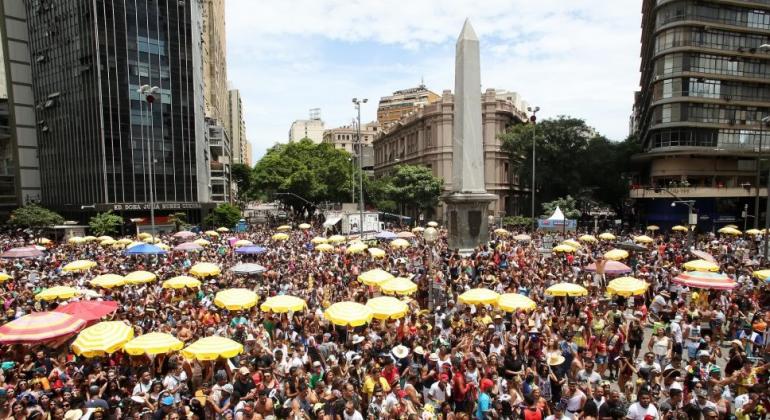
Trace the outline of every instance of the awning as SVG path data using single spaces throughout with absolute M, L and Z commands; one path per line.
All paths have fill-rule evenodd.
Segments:
M 323 223 L 323 227 L 327 227 L 325 228 L 331 227 L 335 225 L 341 221 L 341 217 L 332 217 L 328 219 Z

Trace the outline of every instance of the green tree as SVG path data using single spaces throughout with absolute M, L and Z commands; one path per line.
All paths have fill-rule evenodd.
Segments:
M 205 221 L 208 226 L 215 227 L 226 227 L 230 228 L 234 227 L 241 218 L 242 218 L 241 211 L 238 207 L 227 203 L 223 203 L 214 208 L 211 213 L 208 214 Z
M 57 213 L 35 204 L 28 204 L 13 211 L 10 216 L 9 223 L 19 227 L 29 228 L 27 227 L 38 228 L 45 227 L 63 223 L 65 219 Z
M 109 234 L 118 232 L 122 224 L 124 223 L 123 218 L 118 215 L 114 214 L 110 211 L 99 213 L 91 218 L 89 221 L 89 225 L 92 232 L 97 236 Z
M 315 144 L 308 138 L 300 141 L 276 145 L 269 149 L 255 166 L 254 170 L 253 185 L 255 190 L 275 197 L 293 208 L 296 214 L 313 211 L 317 203 L 326 201 L 335 202 L 344 202 L 349 200 L 351 195 L 351 171 L 350 154 L 327 143 Z
M 442 189 L 443 183 L 443 179 L 436 177 L 429 168 L 419 165 L 398 165 L 394 173 L 389 178 L 389 187 L 386 187 L 387 195 L 390 199 L 398 203 L 402 203 L 408 209 L 412 209 L 431 217 L 429 213 L 437 205 Z
M 565 196 L 549 202 L 541 203 L 544 211 L 543 217 L 550 217 L 556 209 L 558 207 L 567 219 L 578 219 L 582 214 L 578 208 L 578 203 L 576 199 L 569 195 Z
M 187 214 L 183 212 L 176 212 L 169 215 L 169 222 L 173 223 L 175 227 L 175 230 L 180 231 L 183 227 L 187 225 Z
M 249 201 L 254 198 L 253 184 L 254 172 L 248 165 L 237 163 L 231 166 L 231 170 L 232 178 L 236 185 L 238 190 L 237 195 L 237 201 L 244 203 Z

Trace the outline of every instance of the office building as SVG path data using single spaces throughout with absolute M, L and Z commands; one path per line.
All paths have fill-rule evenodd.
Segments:
M 377 121 L 383 128 L 398 121 L 407 114 L 415 110 L 419 107 L 438 101 L 441 96 L 427 89 L 423 83 L 418 86 L 419 87 L 395 91 L 391 96 L 381 97 L 377 111 Z
M 6 220 L 10 211 L 21 205 L 39 202 L 41 198 L 37 132 L 35 128 L 35 103 L 33 95 L 31 63 L 27 22 L 27 16 L 23 0 L 3 0 L 0 4 L 0 220 Z
M 398 164 L 417 164 L 426 166 L 431 169 L 434 175 L 444 179 L 444 191 L 451 191 L 452 169 L 452 141 L 454 114 L 454 95 L 446 89 L 438 101 L 420 107 L 389 127 L 385 127 L 373 140 L 375 176 L 382 176 L 392 171 Z M 519 186 L 518 172 L 512 165 L 511 156 L 503 150 L 501 141 L 498 136 L 507 131 L 512 125 L 524 123 L 528 117 L 521 105 L 526 103 L 513 93 L 488 89 L 482 94 L 482 124 L 485 164 L 485 184 L 487 192 L 495 194 L 500 198 L 490 203 L 490 213 L 496 216 L 520 214 L 526 203 L 527 191 Z M 436 211 L 438 219 L 443 217 L 441 203 Z
M 244 156 L 243 157 L 243 163 L 252 168 L 255 163 L 252 158 L 253 149 L 252 144 L 248 141 L 247 140 L 245 144 L 246 146 L 246 152 Z
M 42 204 L 76 217 L 83 217 L 81 208 L 118 211 L 126 215 L 148 215 L 152 199 L 160 212 L 187 211 L 192 222 L 196 220 L 209 204 L 208 158 L 209 152 L 205 142 L 204 102 L 201 48 L 202 14 L 199 1 L 168 1 L 136 2 L 124 0 L 85 2 L 78 0 L 29 0 L 25 2 L 28 21 L 41 174 Z M 157 88 L 152 102 L 137 91 L 144 85 Z
M 232 159 L 233 163 L 241 163 L 246 164 L 247 147 L 248 143 L 246 135 L 245 122 L 243 116 L 242 102 L 239 90 L 235 89 L 230 89 L 228 93 L 229 97 L 229 108 L 228 112 L 229 116 L 228 120 L 227 129 L 230 136 L 232 148 Z
M 323 142 L 332 144 L 338 149 L 342 149 L 354 156 L 358 151 L 357 142 L 358 131 L 355 124 L 348 125 L 330 129 L 325 131 L 323 137 Z M 374 121 L 363 125 L 360 134 L 363 147 L 363 157 L 362 166 L 366 169 L 372 169 L 374 164 L 373 159 L 373 152 L 372 141 L 379 131 L 379 126 L 378 122 Z
M 206 117 L 206 142 L 209 147 L 209 154 L 210 158 L 209 165 L 210 172 L 209 179 L 210 187 L 209 191 L 211 201 L 217 203 L 227 203 L 231 202 L 235 192 L 234 190 L 235 186 L 232 182 L 231 164 L 232 146 L 228 133 L 223 124 L 212 118 Z
M 292 142 L 307 138 L 311 140 L 315 143 L 320 143 L 323 141 L 324 127 L 324 123 L 320 117 L 320 110 L 316 109 L 312 109 L 310 113 L 310 118 L 305 120 L 295 120 L 292 124 L 289 131 L 289 141 Z
M 635 157 L 637 173 L 629 196 L 634 199 L 639 223 L 678 224 L 688 222 L 688 205 L 671 203 L 678 200 L 693 200 L 700 228 L 706 229 L 726 223 L 743 223 L 742 212 L 746 209 L 746 216 L 755 216 L 756 196 L 766 197 L 766 170 L 758 181 L 757 167 L 760 149 L 763 154 L 770 152 L 770 134 L 760 121 L 770 115 L 770 52 L 767 45 L 770 31 L 770 5 L 765 2 L 717 0 L 676 0 L 668 1 L 644 0 L 642 8 L 641 67 L 640 91 L 636 93 L 630 127 L 637 135 L 644 152 Z M 765 212 L 763 198 L 758 216 Z M 747 220 L 747 226 L 753 225 L 753 220 Z
M 202 45 L 203 74 L 205 109 L 205 115 L 220 122 L 228 120 L 229 99 L 227 77 L 226 50 L 225 5 L 225 0 L 198 0 L 201 4 L 203 18 Z

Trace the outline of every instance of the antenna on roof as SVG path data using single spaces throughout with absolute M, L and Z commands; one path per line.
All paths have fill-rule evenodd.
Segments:
M 321 119 L 320 114 L 320 108 L 311 108 L 309 111 L 310 120 L 319 120 Z
M 418 87 L 422 88 L 425 88 L 424 79 L 424 75 L 421 75 L 421 79 L 420 86 Z

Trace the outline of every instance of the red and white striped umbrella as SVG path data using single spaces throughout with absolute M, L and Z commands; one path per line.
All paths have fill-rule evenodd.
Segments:
M 679 274 L 672 280 L 674 283 L 689 287 L 701 289 L 731 290 L 737 287 L 737 283 L 725 274 L 710 272 L 690 271 Z

